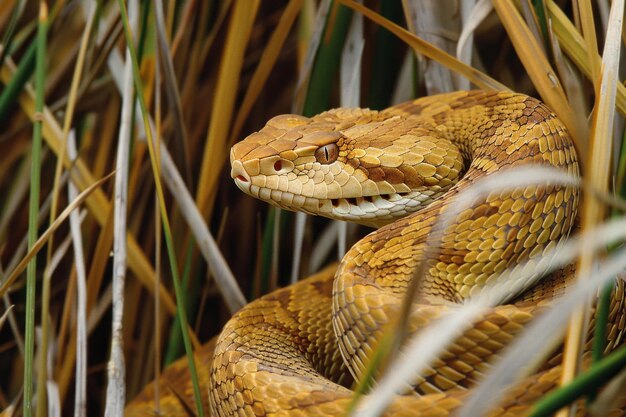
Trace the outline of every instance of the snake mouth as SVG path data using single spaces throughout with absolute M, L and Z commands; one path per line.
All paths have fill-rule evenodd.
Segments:
M 363 202 L 374 203 L 380 199 L 387 201 L 394 202 L 401 198 L 411 195 L 411 192 L 401 192 L 397 193 L 391 193 L 358 197 L 342 198 L 329 199 L 333 207 L 338 207 L 345 203 L 351 206 L 355 206 L 357 207 L 362 206 Z
M 428 203 L 431 198 L 428 192 L 418 191 L 390 193 L 366 196 L 326 199 L 320 199 L 255 185 L 250 182 L 243 181 L 235 177 L 235 182 L 238 188 L 247 194 L 280 208 L 292 211 L 301 211 L 308 214 L 327 217 L 332 219 L 349 221 L 372 227 L 379 227 L 415 211 L 419 210 L 423 205 Z

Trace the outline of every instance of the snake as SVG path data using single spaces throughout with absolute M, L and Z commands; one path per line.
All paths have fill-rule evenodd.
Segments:
M 455 197 L 483 179 L 507 169 L 530 164 L 554 167 L 576 177 L 580 174 L 575 146 L 565 127 L 546 105 L 531 96 L 511 92 L 470 90 L 424 97 L 379 111 L 357 108 L 336 108 L 311 117 L 289 114 L 272 117 L 263 128 L 234 145 L 230 154 L 232 179 L 243 192 L 280 208 L 349 221 L 377 228 L 352 246 L 339 263 L 297 283 L 275 291 L 248 304 L 230 319 L 206 356 L 203 385 L 208 393 L 208 408 L 213 416 L 320 416 L 343 415 L 351 404 L 356 384 L 368 374 L 370 362 L 387 329 L 400 314 L 403 299 L 413 280 L 419 280 L 419 290 L 410 307 L 406 331 L 413 335 L 508 278 L 506 271 L 537 260 L 554 249 L 575 230 L 579 192 L 576 186 L 541 184 L 492 192 L 442 225 L 438 221 L 454 205 Z M 544 276 L 539 271 L 499 304 L 489 308 L 452 342 L 414 381 L 412 393 L 397 396 L 384 413 L 389 416 L 449 416 L 461 407 L 498 355 L 533 318 L 550 307 L 575 281 L 573 265 Z M 557 348 L 548 360 L 491 405 L 490 415 L 524 416 L 535 401 L 559 385 L 561 353 Z M 621 344 L 624 330 L 624 284 L 617 279 L 611 300 L 606 352 Z M 436 230 L 441 237 L 434 252 L 428 237 Z

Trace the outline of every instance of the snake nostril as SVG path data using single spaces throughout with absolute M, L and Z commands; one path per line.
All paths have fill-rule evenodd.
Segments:
M 277 172 L 282 170 L 283 165 L 281 160 L 277 160 L 274 164 L 274 170 L 277 171 Z

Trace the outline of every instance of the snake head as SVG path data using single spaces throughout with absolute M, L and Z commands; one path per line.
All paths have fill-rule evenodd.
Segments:
M 458 148 L 445 138 L 432 126 L 423 126 L 410 118 L 364 109 L 334 109 L 310 118 L 291 114 L 274 117 L 260 130 L 235 145 L 230 152 L 231 175 L 238 187 L 246 193 L 281 208 L 350 221 L 377 227 L 417 210 L 451 187 L 457 180 L 463 168 L 463 159 Z

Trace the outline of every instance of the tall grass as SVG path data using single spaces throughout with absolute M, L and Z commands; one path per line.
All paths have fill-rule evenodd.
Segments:
M 0 376 L 0 410 L 23 403 L 22 415 L 31 415 L 36 394 L 38 416 L 60 406 L 62 415 L 103 415 L 113 320 L 116 316 L 119 354 L 127 359 L 121 403 L 135 396 L 165 364 L 158 358 L 182 356 L 182 345 L 191 353 L 217 332 L 232 313 L 265 290 L 311 273 L 307 265 L 337 260 L 335 246 L 349 246 L 356 238 L 348 228 L 346 242 L 324 238 L 338 233 L 326 220 L 279 215 L 238 192 L 228 178 L 229 146 L 277 114 L 297 111 L 309 115 L 346 103 L 375 108 L 390 106 L 392 97 L 426 92 L 427 86 L 446 85 L 427 66 L 444 66 L 453 79 L 478 88 L 518 91 L 542 98 L 570 129 L 582 160 L 584 188 L 594 194 L 621 194 L 626 167 L 623 145 L 623 116 L 626 112 L 626 91 L 617 70 L 623 42 L 620 36 L 623 1 L 578 1 L 578 9 L 550 0 L 504 2 L 462 1 L 462 14 L 451 24 L 414 12 L 421 2 L 406 0 L 356 2 L 352 0 L 214 1 L 139 2 L 139 28 L 131 30 L 123 13 L 125 2 L 50 2 L 50 14 L 44 14 L 46 2 L 0 1 L 0 117 L 3 127 L 0 137 L 0 291 L 6 303 L 0 310 Z M 622 351 L 604 358 L 596 352 L 596 364 L 579 377 L 576 366 L 568 365 L 563 390 L 537 404 L 538 414 L 552 412 L 579 395 L 593 395 L 600 374 L 604 381 L 623 368 Z M 583 231 L 587 233 L 607 218 L 606 199 L 585 198 L 582 209 Z M 121 156 L 129 172 L 117 178 L 128 190 L 115 198 L 110 174 L 122 175 L 114 156 L 121 143 L 118 134 L 123 124 L 129 135 L 128 153 Z M 113 278 L 121 273 L 111 257 L 122 242 L 126 242 L 127 269 L 123 288 Z M 195 399 L 183 396 L 198 415 L 207 410 L 202 368 Z M 567 334 L 571 345 L 577 347 L 589 307 L 583 308 Z M 443 29 L 428 42 L 408 29 L 424 30 L 426 23 Z M 126 203 L 126 225 L 116 230 L 113 210 Z M 124 87 L 124 65 L 131 65 L 135 99 Z M 75 132 L 77 155 L 70 158 L 65 144 L 70 131 Z M 76 215 L 69 226 L 70 211 L 82 205 L 86 213 L 79 228 Z M 581 274 L 593 263 L 587 250 L 580 261 Z M 569 364 L 579 363 L 578 350 L 568 347 Z M 45 398 L 46 388 L 58 393 L 58 405 Z M 74 234 L 72 251 L 61 250 L 70 233 Z M 159 259 L 161 226 L 167 255 Z M 78 198 L 66 193 L 67 180 L 77 188 Z M 347 38 L 358 52 L 343 54 Z M 22 178 L 32 162 L 31 183 Z M 172 388 L 162 384 L 155 400 Z M 49 268 L 54 253 L 59 259 L 57 268 Z M 43 328 L 42 340 L 35 339 L 36 327 Z M 612 13 L 601 19 L 597 12 L 610 9 Z M 453 39 L 464 40 L 460 54 Z M 123 313 L 114 300 L 124 297 Z M 360 15 L 364 29 L 351 22 Z M 275 284 L 269 277 L 273 258 Z M 600 266 L 612 265 L 600 255 Z M 122 113 L 124 98 L 131 110 Z M 599 352 L 605 337 L 598 333 Z M 78 255 L 84 251 L 84 272 Z M 297 223 L 298 237 L 290 231 Z M 85 318 L 77 313 L 85 305 Z M 195 361 L 207 359 L 197 352 Z M 127 46 L 133 54 L 123 57 Z

